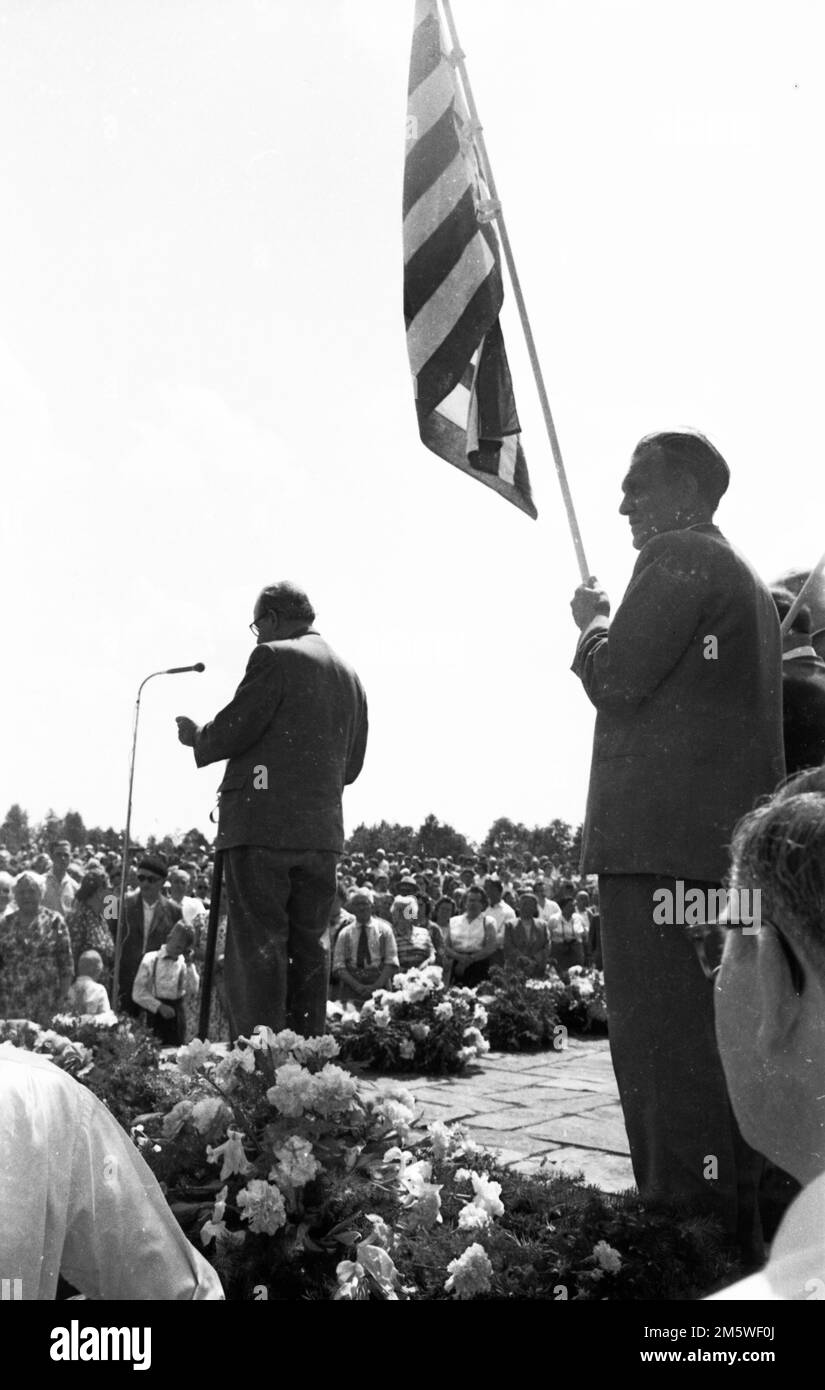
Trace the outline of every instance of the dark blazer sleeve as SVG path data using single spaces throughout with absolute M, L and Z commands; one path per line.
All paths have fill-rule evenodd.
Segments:
M 590 701 L 597 709 L 617 712 L 630 711 L 651 695 L 680 661 L 696 631 L 707 599 L 708 577 L 703 564 L 692 560 L 690 544 L 683 541 L 684 531 L 657 536 L 639 557 L 631 584 L 608 630 L 605 620 L 596 620 L 583 633 L 571 668 L 580 677 Z
M 252 653 L 243 678 L 231 702 L 198 732 L 194 746 L 195 761 L 198 767 L 240 755 L 257 742 L 274 718 L 283 696 L 283 681 L 282 670 L 277 655 L 267 646 L 257 646 Z
M 368 715 L 367 702 L 363 690 L 360 690 L 360 716 L 356 724 L 354 735 L 348 754 L 345 776 L 345 784 L 349 785 L 356 780 L 362 769 L 365 756 L 368 733 Z

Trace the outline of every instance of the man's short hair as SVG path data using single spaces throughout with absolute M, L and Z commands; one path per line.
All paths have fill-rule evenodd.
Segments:
M 700 497 L 715 510 L 729 485 L 730 477 L 729 467 L 719 451 L 704 435 L 697 431 L 674 432 L 654 432 L 642 438 L 633 451 L 633 462 L 638 461 L 651 454 L 672 472 L 694 477 Z
M 291 581 L 283 580 L 264 588 L 259 595 L 258 606 L 261 611 L 275 611 L 282 617 L 290 620 L 311 623 L 315 620 L 315 612 L 305 591 Z
M 789 779 L 770 801 L 756 808 L 740 820 L 734 829 L 731 846 L 732 888 L 761 890 L 761 919 L 771 921 L 794 945 L 819 975 L 825 978 L 825 767 L 806 770 Z

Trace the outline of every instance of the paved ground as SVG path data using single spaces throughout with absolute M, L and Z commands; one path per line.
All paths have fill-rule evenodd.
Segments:
M 403 1082 L 417 1098 L 426 1120 L 461 1121 L 473 1138 L 498 1153 L 499 1161 L 521 1172 L 533 1173 L 546 1163 L 572 1173 L 577 1172 L 604 1191 L 618 1192 L 634 1185 L 628 1146 L 607 1040 L 603 1039 L 570 1039 L 565 1051 L 527 1054 L 489 1053 L 480 1064 L 458 1077 L 403 1077 Z

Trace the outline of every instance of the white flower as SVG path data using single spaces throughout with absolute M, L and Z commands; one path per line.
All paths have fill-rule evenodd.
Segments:
M 237 1196 L 237 1204 L 241 1211 L 241 1219 L 250 1221 L 249 1230 L 255 1233 L 274 1235 L 286 1222 L 286 1211 L 281 1193 L 277 1186 L 262 1179 L 252 1179 Z
M 488 1226 L 491 1220 L 489 1212 L 483 1207 L 471 1202 L 461 1209 L 458 1216 L 458 1227 L 463 1230 L 472 1229 L 482 1229 Z
M 446 1000 L 436 1006 L 434 1011 L 435 1017 L 441 1020 L 447 1020 L 453 1018 L 453 1004 Z
M 366 1272 L 364 1268 L 360 1263 L 347 1260 L 339 1263 L 336 1269 L 338 1287 L 333 1297 L 333 1301 L 340 1300 L 350 1301 L 365 1300 L 369 1297 Z
M 360 1012 L 362 1017 L 368 1018 L 375 1014 L 375 1005 L 372 999 L 367 999 L 361 1006 Z
M 224 1219 L 228 1187 L 224 1186 L 216 1197 L 211 1218 L 201 1227 L 200 1236 L 202 1243 L 206 1246 L 214 1237 L 220 1243 L 229 1239 L 230 1234 L 227 1229 Z
M 484 1208 L 490 1217 L 497 1217 L 504 1214 L 504 1206 L 500 1198 L 501 1184 L 490 1180 L 487 1171 L 480 1174 L 473 1172 L 470 1177 L 475 1192 L 474 1205 Z
M 622 1258 L 619 1252 L 602 1239 L 593 1248 L 593 1257 L 600 1268 L 609 1273 L 618 1273 L 622 1266 Z
M 343 1017 L 344 1011 L 344 1005 L 341 1001 L 327 1000 L 326 1015 L 329 1020 L 337 1020 Z
M 481 1174 L 464 1169 L 458 1169 L 455 1174 L 456 1182 L 471 1181 L 475 1194 L 471 1202 L 464 1206 L 459 1213 L 458 1224 L 460 1229 L 485 1228 L 493 1218 L 504 1214 L 504 1206 L 500 1199 L 501 1184 L 490 1180 L 486 1172 Z
M 428 1024 L 421 1022 L 410 1023 L 410 1034 L 417 1042 L 424 1042 L 429 1035 L 431 1030 Z
M 415 1042 L 410 1038 L 406 1038 L 401 1041 L 399 1050 L 401 1058 L 405 1060 L 413 1060 L 415 1053 Z
M 380 1009 L 375 1009 L 373 1017 L 376 1026 L 380 1028 L 388 1027 L 390 1020 L 390 1011 L 385 1007 Z
M 428 1125 L 427 1130 L 432 1146 L 433 1158 L 438 1162 L 442 1161 L 448 1154 L 452 1140 L 451 1132 L 443 1121 L 436 1121 Z
M 312 1079 L 312 1085 L 310 1110 L 326 1119 L 338 1117 L 350 1110 L 356 1102 L 358 1090 L 355 1078 L 341 1068 L 328 1062 Z
M 473 1020 L 479 1029 L 483 1029 L 487 1024 L 488 1020 L 488 1012 L 482 1004 L 477 1003 L 474 1009 L 473 1016 Z
M 298 1136 L 291 1136 L 275 1153 L 278 1163 L 269 1174 L 269 1178 L 295 1188 L 302 1187 L 312 1180 L 320 1170 L 322 1166 L 313 1156 L 312 1146 L 310 1142 Z
M 240 1130 L 230 1128 L 227 1132 L 228 1136 L 225 1142 L 217 1146 L 207 1146 L 207 1162 L 216 1163 L 222 1158 L 222 1165 L 220 1175 L 221 1182 L 225 1180 L 234 1173 L 245 1175 L 252 1170 L 252 1166 L 246 1158 L 243 1146 L 243 1134 Z
M 191 1075 L 205 1066 L 209 1061 L 214 1060 L 213 1050 L 209 1042 L 204 1042 L 197 1038 L 188 1044 L 179 1048 L 176 1053 L 175 1059 L 178 1067 L 185 1075 Z
M 276 1084 L 267 1090 L 266 1096 L 269 1103 L 287 1117 L 298 1117 L 311 1108 L 314 1091 L 314 1078 L 305 1068 L 296 1062 L 287 1062 L 278 1068 L 276 1075 Z
M 491 1286 L 492 1265 L 486 1252 L 481 1244 L 475 1243 L 466 1249 L 460 1257 L 450 1262 L 447 1268 L 449 1276 L 444 1285 L 445 1292 L 453 1292 L 458 1299 L 469 1299 L 476 1294 L 488 1292 Z

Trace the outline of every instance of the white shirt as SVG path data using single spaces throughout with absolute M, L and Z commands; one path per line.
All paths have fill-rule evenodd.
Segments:
M 544 904 L 539 903 L 539 909 L 538 920 L 551 928 L 562 919 L 562 914 L 560 906 L 549 898 L 545 898 Z
M 769 1260 L 762 1270 L 710 1296 L 705 1301 L 743 1300 L 786 1301 L 820 1301 L 825 1299 L 825 1172 L 805 1187 L 795 1199 L 785 1214 L 773 1242 Z
M 482 949 L 485 943 L 486 931 L 488 925 L 495 929 L 495 922 L 491 919 L 489 909 L 486 909 L 473 920 L 468 919 L 466 913 L 455 916 L 451 918 L 447 936 L 447 945 L 458 951 L 476 952 Z
M 514 923 L 517 919 L 517 914 L 507 903 L 501 901 L 494 906 L 489 906 L 484 911 L 484 916 L 492 918 L 495 924 L 497 941 L 499 946 L 503 946 L 506 923 Z
M 44 885 L 43 906 L 52 911 L 60 913 L 64 917 L 71 911 L 76 896 L 77 886 L 72 878 L 67 874 L 59 881 L 53 871 L 49 871 L 44 878 Z
M 0 1050 L 0 1268 L 4 1279 L 19 1280 L 23 1301 L 54 1301 L 59 1273 L 90 1300 L 219 1300 L 224 1296 L 217 1274 L 183 1234 L 146 1162 L 106 1108 L 90 1091 L 44 1057 L 4 1044 Z
M 195 965 L 186 963 L 183 955 L 173 958 L 168 956 L 164 944 L 159 950 L 145 954 L 138 969 L 133 986 L 132 997 L 134 1002 L 151 1013 L 157 1013 L 161 1003 L 173 1003 L 188 993 L 196 993 L 199 985 L 199 977 Z
M 555 942 L 587 941 L 589 933 L 589 920 L 575 910 L 568 921 L 560 912 L 559 918 L 551 923 L 551 938 Z
M 70 1011 L 76 1015 L 95 1015 L 110 1012 L 110 1003 L 106 989 L 103 985 L 90 977 L 80 975 L 69 988 L 67 1000 Z

